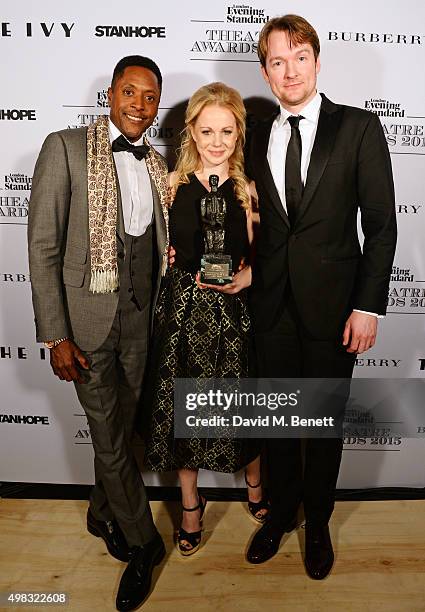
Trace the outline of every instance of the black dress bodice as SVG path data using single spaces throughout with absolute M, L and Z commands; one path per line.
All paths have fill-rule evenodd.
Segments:
M 201 221 L 200 201 L 209 192 L 193 173 L 190 177 L 190 183 L 179 186 L 172 206 L 170 210 L 169 220 L 170 244 L 176 249 L 176 256 L 175 265 L 180 269 L 195 273 L 200 269 L 201 257 L 205 252 Z M 218 191 L 225 198 L 227 205 L 227 212 L 225 222 L 225 253 L 231 255 L 233 272 L 237 272 L 242 257 L 248 258 L 249 252 L 249 243 L 247 229 L 246 213 L 235 197 L 233 180 L 229 177 L 223 184 L 219 186 Z

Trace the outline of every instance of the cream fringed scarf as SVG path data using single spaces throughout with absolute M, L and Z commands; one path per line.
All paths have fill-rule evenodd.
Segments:
M 115 170 L 110 142 L 108 124 L 109 120 L 108 116 L 100 116 L 97 121 L 88 128 L 87 133 L 88 208 L 89 212 L 89 231 L 91 266 L 91 272 L 90 291 L 94 293 L 106 293 L 116 291 L 119 287 L 117 256 L 117 239 L 116 235 L 117 221 L 117 190 Z M 166 247 L 163 254 L 162 274 L 164 274 L 167 266 L 168 248 L 168 216 L 169 192 L 167 181 L 167 167 L 165 161 L 160 154 L 150 147 L 146 160 L 147 169 L 155 184 L 160 199 L 166 227 Z M 149 144 L 145 138 L 145 144 Z

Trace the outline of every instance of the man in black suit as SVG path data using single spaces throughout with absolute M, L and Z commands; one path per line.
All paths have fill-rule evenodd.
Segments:
M 259 377 L 351 378 L 356 355 L 372 347 L 376 338 L 378 318 L 386 313 L 387 294 L 396 241 L 394 194 L 390 157 L 381 125 L 376 115 L 361 109 L 335 104 L 315 90 L 320 64 L 320 43 L 316 32 L 306 20 L 295 14 L 269 20 L 260 34 L 258 50 L 263 75 L 280 104 L 279 112 L 255 129 L 248 148 L 247 160 L 259 197 L 260 225 L 251 302 Z M 342 439 L 306 439 L 303 463 L 300 439 L 272 439 L 267 441 L 271 506 L 270 520 L 255 534 L 246 558 L 252 563 L 264 562 L 276 553 L 283 533 L 293 529 L 299 504 L 303 502 L 306 521 L 306 545 L 305 566 L 310 577 L 322 580 L 329 572 L 334 561 L 328 525 L 334 506 L 334 495 L 342 452 Z M 365 240 L 361 250 L 357 230 L 358 208 Z

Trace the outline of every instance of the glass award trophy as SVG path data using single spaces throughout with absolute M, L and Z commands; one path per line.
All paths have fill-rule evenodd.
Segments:
M 227 203 L 223 196 L 217 191 L 219 179 L 218 175 L 209 175 L 209 183 L 211 190 L 205 197 L 201 199 L 201 221 L 204 240 L 205 253 L 202 255 L 200 277 L 202 283 L 217 285 L 222 285 L 232 282 L 232 265 L 231 256 L 224 253 L 225 233 L 224 227 L 227 209 Z

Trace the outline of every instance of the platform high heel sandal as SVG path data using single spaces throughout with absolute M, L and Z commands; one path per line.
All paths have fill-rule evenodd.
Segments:
M 200 516 L 199 518 L 201 526 L 201 530 L 194 532 L 188 532 L 180 526 L 178 533 L 177 540 L 179 552 L 184 556 L 188 556 L 194 554 L 199 548 L 201 543 L 202 527 L 202 520 L 207 501 L 202 495 L 198 495 L 199 503 L 194 508 L 185 508 L 183 505 L 183 511 L 188 512 L 193 512 L 200 509 Z M 182 544 L 182 541 L 185 541 L 189 544 Z
M 263 496 L 259 502 L 253 502 L 249 500 L 249 493 L 248 496 L 248 509 L 250 514 L 257 522 L 262 523 L 266 521 L 270 508 L 269 501 Z M 247 479 L 246 472 L 245 472 L 244 476 L 247 487 L 253 489 L 257 488 L 261 486 L 261 480 L 255 485 L 250 484 Z M 263 509 L 268 511 L 266 513 L 262 513 Z

